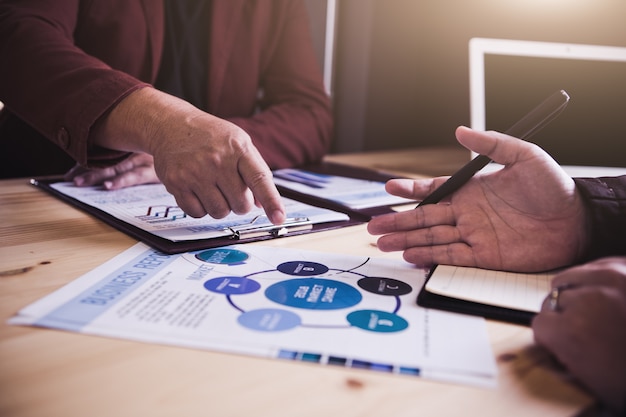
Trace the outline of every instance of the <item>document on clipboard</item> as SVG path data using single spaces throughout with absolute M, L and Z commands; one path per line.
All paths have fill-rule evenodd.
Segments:
M 287 220 L 280 226 L 273 225 L 259 207 L 244 215 L 231 214 L 219 220 L 208 216 L 197 218 L 190 217 L 178 207 L 174 198 L 162 184 L 145 184 L 118 190 L 106 190 L 101 187 L 76 187 L 70 182 L 64 182 L 57 179 L 32 179 L 32 184 L 49 192 L 58 198 L 89 213 L 122 231 L 165 253 L 171 254 L 222 246 L 230 244 L 264 240 L 344 227 L 368 221 L 372 215 L 391 210 L 387 203 L 388 195 L 381 195 L 383 202 L 371 200 L 355 209 L 340 202 L 334 202 L 313 192 L 310 196 L 301 192 L 289 193 L 289 190 L 280 189 L 287 213 Z M 385 175 L 356 168 L 342 166 L 338 175 L 332 177 L 327 168 L 317 168 L 325 181 L 350 182 L 357 188 L 361 185 L 363 190 L 377 187 L 384 190 Z M 309 168 L 301 172 L 314 172 L 315 168 Z M 326 187 L 328 191 L 339 187 Z M 357 179 L 364 174 L 367 178 Z M 334 165 L 330 170 L 338 170 Z M 350 177 L 341 175 L 347 172 Z
M 334 163 L 326 162 L 292 169 L 273 170 L 274 182 L 282 195 L 309 204 L 327 208 L 349 214 L 351 218 L 358 219 L 363 222 L 369 221 L 372 217 L 394 211 L 394 207 L 409 204 L 415 204 L 416 201 L 395 196 L 386 192 L 385 185 L 387 180 L 398 177 L 390 174 L 369 169 Z
M 372 180 L 353 178 L 316 172 L 304 169 L 281 169 L 273 172 L 275 185 L 302 194 L 314 195 L 318 197 L 353 210 L 369 209 L 374 207 L 407 204 L 414 201 L 386 193 L 384 182 Z

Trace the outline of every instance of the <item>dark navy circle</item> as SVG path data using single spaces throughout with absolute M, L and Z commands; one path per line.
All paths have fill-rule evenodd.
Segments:
M 325 265 L 314 262 L 304 261 L 290 261 L 278 265 L 277 269 L 281 272 L 289 275 L 298 276 L 311 276 L 320 275 L 328 272 L 329 268 Z
M 367 277 L 359 280 L 357 284 L 363 289 L 372 293 L 387 296 L 398 296 L 407 294 L 412 291 L 412 287 L 408 283 L 390 278 L 380 277 Z

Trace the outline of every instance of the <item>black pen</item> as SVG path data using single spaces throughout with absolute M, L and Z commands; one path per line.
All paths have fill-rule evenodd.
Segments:
M 563 89 L 550 96 L 505 132 L 508 135 L 516 137 L 520 139 L 526 139 L 544 127 L 561 113 L 568 104 L 570 97 Z M 491 160 L 488 156 L 482 155 L 478 155 L 456 172 L 450 178 L 418 204 L 417 207 L 429 204 L 436 204 L 441 200 L 454 192 L 470 180 L 473 175 L 488 164 Z

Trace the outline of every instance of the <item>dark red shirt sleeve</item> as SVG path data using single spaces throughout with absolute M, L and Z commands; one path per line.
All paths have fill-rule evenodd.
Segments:
M 590 218 L 591 244 L 584 260 L 591 260 L 606 256 L 621 255 L 626 255 L 626 175 L 617 177 L 587 178 L 574 178 L 575 183 L 585 202 Z

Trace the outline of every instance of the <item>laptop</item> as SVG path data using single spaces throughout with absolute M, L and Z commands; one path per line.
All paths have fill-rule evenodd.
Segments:
M 528 139 L 543 148 L 562 165 L 597 167 L 626 167 L 626 48 L 619 47 L 499 39 L 474 38 L 469 41 L 471 127 L 478 130 L 495 130 L 504 132 L 520 118 L 555 91 L 564 90 L 570 95 L 571 100 L 564 112 L 541 131 Z

